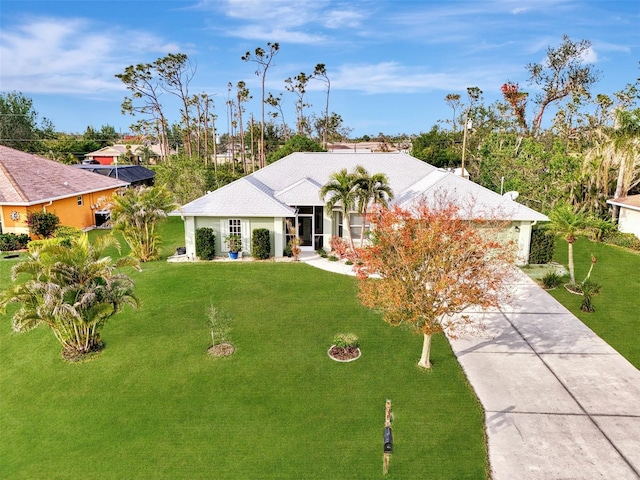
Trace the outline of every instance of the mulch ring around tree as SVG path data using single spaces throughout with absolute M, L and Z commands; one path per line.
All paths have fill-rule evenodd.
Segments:
M 360 357 L 361 353 L 360 349 L 357 347 L 338 347 L 334 345 L 329 349 L 328 354 L 330 358 L 336 361 L 341 362 L 349 362 L 355 360 Z
M 79 351 L 75 349 L 63 349 L 61 353 L 64 360 L 70 363 L 80 363 L 88 361 L 93 359 L 99 355 L 103 351 L 105 346 L 103 342 L 98 343 L 93 345 L 89 350 L 85 351 Z
M 216 357 L 223 357 L 232 355 L 235 351 L 235 347 L 230 343 L 221 343 L 211 346 L 207 351 L 208 355 Z
M 564 285 L 564 288 L 570 293 L 577 295 L 583 295 L 582 289 L 581 289 L 580 285 L 576 284 L 571 284 L 569 283 Z

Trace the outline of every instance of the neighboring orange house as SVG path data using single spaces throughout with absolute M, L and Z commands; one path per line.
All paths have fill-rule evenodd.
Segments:
M 44 211 L 56 214 L 60 220 L 60 224 L 86 229 L 96 225 L 95 212 L 103 201 L 110 199 L 114 191 L 129 184 L 128 183 L 95 173 L 82 170 L 35 155 L 0 145 L 0 233 L 30 233 L 26 221 L 28 212 Z
M 117 161 L 121 164 L 141 164 L 145 163 L 142 152 L 146 148 L 149 156 L 148 160 L 152 163 L 156 163 L 157 159 L 162 157 L 162 149 L 160 145 L 151 145 L 147 147 L 140 144 L 115 144 L 115 145 L 104 147 L 96 151 L 85 154 L 85 161 L 92 161 L 97 162 L 102 165 L 112 165 Z

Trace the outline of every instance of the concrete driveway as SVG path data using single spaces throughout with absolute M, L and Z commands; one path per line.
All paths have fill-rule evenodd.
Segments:
M 532 280 L 520 273 L 514 287 L 516 294 L 513 304 L 491 313 L 470 313 L 483 320 L 488 329 L 479 336 L 469 336 L 450 341 L 456 355 L 485 410 L 490 462 L 493 480 L 608 479 L 640 479 L 640 372 Z

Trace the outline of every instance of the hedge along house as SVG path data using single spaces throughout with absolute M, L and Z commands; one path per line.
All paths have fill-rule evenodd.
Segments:
M 59 218 L 61 224 L 86 229 L 95 226 L 95 213 L 102 199 L 109 199 L 117 189 L 128 185 L 128 183 L 66 165 L 35 155 L 16 150 L 5 146 L 0 146 L 0 233 L 28 233 L 27 216 L 29 212 L 44 211 L 56 214 Z
M 327 213 L 319 193 L 332 174 L 346 168 L 350 173 L 359 164 L 371 174 L 384 173 L 395 196 L 392 203 L 407 208 L 421 199 L 428 199 L 437 192 L 444 191 L 458 199 L 472 199 L 475 212 L 500 212 L 501 218 L 509 223 L 501 236 L 518 244 L 518 263 L 524 264 L 528 261 L 532 225 L 539 221 L 547 221 L 547 217 L 529 208 L 448 171 L 437 168 L 404 153 L 294 153 L 286 157 L 189 203 L 169 214 L 175 216 L 181 216 L 185 224 L 185 237 L 186 255 L 195 260 L 195 231 L 204 227 L 212 228 L 216 235 L 216 254 L 227 252 L 223 239 L 230 234 L 241 234 L 244 252 L 251 253 L 251 234 L 255 228 L 268 228 L 271 234 L 271 256 L 282 257 L 287 241 L 286 221 L 294 225 L 304 251 L 313 251 L 320 248 L 328 250 L 332 236 L 346 237 L 339 208 Z M 353 211 L 350 216 L 353 239 L 361 238 L 362 216 Z

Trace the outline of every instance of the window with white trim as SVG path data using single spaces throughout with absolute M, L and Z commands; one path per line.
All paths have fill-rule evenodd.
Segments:
M 229 219 L 229 223 L 228 234 L 231 235 L 235 235 L 242 236 L 242 231 L 241 220 L 239 219 Z

